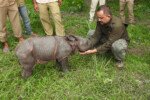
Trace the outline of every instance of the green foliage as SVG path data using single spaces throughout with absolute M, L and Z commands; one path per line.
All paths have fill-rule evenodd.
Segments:
M 85 7 L 84 0 L 74 0 L 72 1 L 68 0 L 64 0 L 63 3 L 62 10 L 68 11 L 71 12 L 79 12 L 83 11 Z
M 142 44 L 141 43 L 145 44 L 149 44 L 150 30 L 150 29 L 147 28 L 140 25 L 135 26 L 137 27 L 133 26 L 130 26 L 128 29 L 129 34 L 130 33 L 131 42 L 138 44 Z

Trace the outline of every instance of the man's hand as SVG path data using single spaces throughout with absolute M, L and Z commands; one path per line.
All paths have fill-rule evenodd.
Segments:
M 32 0 L 33 5 L 34 7 L 34 9 L 37 13 L 39 10 L 38 5 L 36 1 L 37 0 Z
M 62 0 L 58 0 L 59 7 L 60 6 L 62 5 Z
M 37 13 L 39 11 L 38 4 L 36 3 L 34 3 L 34 9 Z
M 97 52 L 97 49 L 92 49 L 94 50 L 88 50 L 84 52 L 80 52 L 81 55 L 92 54 Z

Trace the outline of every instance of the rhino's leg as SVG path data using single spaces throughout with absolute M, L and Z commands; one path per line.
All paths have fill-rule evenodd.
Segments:
M 21 74 L 23 78 L 26 78 L 32 75 L 32 71 L 34 64 L 25 64 L 23 67 L 22 73 Z
M 26 78 L 32 75 L 32 71 L 35 64 L 35 60 L 32 56 L 32 55 L 28 56 L 26 57 L 28 58 L 22 59 L 20 60 L 20 64 L 21 64 L 23 68 L 22 71 L 22 77 L 25 78 Z
M 61 70 L 61 64 L 59 60 L 57 58 L 56 61 L 56 65 L 59 70 Z
M 61 70 L 64 72 L 68 72 L 68 66 L 69 68 L 68 63 L 68 58 L 67 57 L 65 58 L 60 61 L 58 60 L 61 66 Z

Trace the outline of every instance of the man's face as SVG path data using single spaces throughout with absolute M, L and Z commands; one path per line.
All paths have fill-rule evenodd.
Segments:
M 95 14 L 97 14 L 97 18 L 99 22 L 103 25 L 109 23 L 110 19 L 110 15 L 103 14 L 105 13 L 103 11 L 99 11 Z

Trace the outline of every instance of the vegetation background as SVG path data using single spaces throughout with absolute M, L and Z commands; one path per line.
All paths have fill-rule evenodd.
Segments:
M 129 35 L 131 39 L 131 44 L 130 42 L 128 53 L 126 57 L 124 70 L 119 70 L 114 66 L 115 62 L 112 55 L 107 54 L 97 55 L 99 54 L 92 55 L 82 56 L 77 53 L 70 57 L 70 72 L 64 74 L 57 69 L 54 61 L 50 62 L 47 64 L 40 64 L 36 65 L 32 76 L 25 80 L 21 78 L 20 71 L 21 73 L 21 68 L 15 55 L 14 50 L 18 42 L 16 38 L 13 37 L 12 32 L 11 26 L 8 20 L 7 24 L 8 36 L 8 41 L 11 48 L 11 52 L 7 54 L 4 54 L 0 48 L 0 51 L 0 100 L 17 100 L 46 100 L 55 99 L 57 100 L 68 99 L 103 100 L 150 100 L 150 0 L 135 0 L 134 12 L 136 20 L 136 25 L 130 25 L 128 28 Z M 63 4 L 61 8 L 62 17 L 65 28 L 67 34 L 74 34 L 86 37 L 88 30 L 95 28 L 95 21 L 88 26 L 89 8 L 90 0 L 63 0 Z M 34 32 L 36 32 L 43 37 L 45 34 L 42 27 L 39 17 L 38 13 L 35 13 L 33 7 L 31 0 L 26 0 L 26 4 L 29 11 L 29 15 L 31 20 L 31 24 Z M 107 5 L 111 8 L 114 15 L 119 15 L 119 0 L 107 0 Z M 3 44 L 0 44 L 1 49 Z

